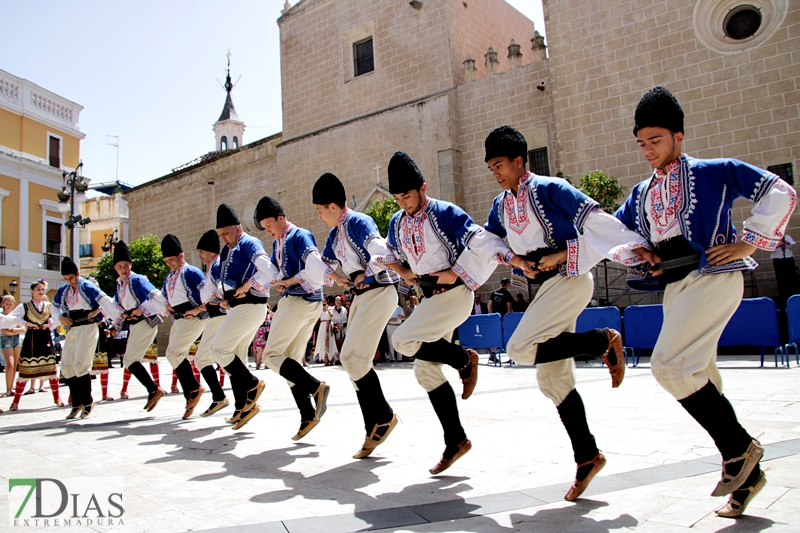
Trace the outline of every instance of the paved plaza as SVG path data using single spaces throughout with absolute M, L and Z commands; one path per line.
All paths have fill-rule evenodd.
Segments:
M 611 390 L 609 373 L 597 363 L 578 363 L 578 388 L 586 404 L 589 424 L 609 463 L 578 502 L 563 502 L 575 471 L 568 439 L 553 404 L 538 392 L 534 368 L 481 365 L 478 387 L 469 401 L 458 401 L 463 422 L 474 449 L 443 475 L 432 477 L 428 472 L 443 450 L 441 430 L 426 396 L 414 380 L 411 363 L 381 364 L 377 368 L 388 398 L 401 420 L 390 439 L 367 460 L 351 459 L 363 440 L 363 425 L 352 387 L 341 367 L 312 367 L 312 373 L 332 386 L 328 410 L 321 424 L 298 444 L 291 440 L 300 419 L 284 381 L 269 370 L 255 372 L 267 383 L 259 415 L 237 433 L 225 424 L 221 415 L 181 420 L 183 396 L 168 394 L 151 414 L 144 412 L 145 390 L 133 379 L 130 400 L 99 404 L 91 417 L 83 421 L 64 421 L 67 410 L 53 407 L 51 393 L 23 396 L 20 412 L 0 414 L 0 477 L 5 488 L 9 478 L 62 478 L 120 476 L 124 478 L 124 527 L 115 530 L 140 532 L 203 531 L 228 532 L 335 533 L 367 530 L 423 532 L 652 532 L 715 531 L 733 533 L 800 530 L 800 368 L 758 368 L 758 357 L 723 357 L 720 364 L 727 393 L 745 427 L 766 445 L 764 468 L 769 482 L 749 507 L 747 516 L 737 520 L 719 518 L 712 512 L 725 500 L 708 496 L 719 477 L 720 459 L 710 438 L 653 379 L 646 359 L 638 368 L 629 368 L 621 389 Z M 9 498 L 0 498 L 0 531 L 47 530 L 8 526 Z M 122 373 L 119 368 L 112 369 L 110 394 L 118 398 Z M 162 384 L 170 378 L 166 362 L 162 361 Z M 94 383 L 95 399 L 101 394 L 98 379 Z M 458 392 L 455 370 L 448 374 Z

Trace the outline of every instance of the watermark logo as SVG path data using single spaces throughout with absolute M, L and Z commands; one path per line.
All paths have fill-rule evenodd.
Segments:
M 97 478 L 82 477 L 57 479 L 51 478 L 9 478 L 8 494 L 9 510 L 9 527 L 103 527 L 124 525 L 123 479 L 119 477 Z

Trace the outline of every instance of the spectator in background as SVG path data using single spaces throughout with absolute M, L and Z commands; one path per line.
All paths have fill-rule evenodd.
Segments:
M 508 289 L 510 285 L 510 280 L 504 277 L 501 281 L 501 288 L 496 290 L 492 294 L 488 306 L 489 313 L 498 313 L 502 316 L 509 312 L 513 312 L 513 306 L 514 300 Z
M 270 332 L 272 317 L 272 312 L 268 305 L 266 311 L 265 319 L 264 321 L 257 331 L 253 343 L 253 350 L 256 370 L 261 369 L 262 361 L 263 351 L 266 346 L 266 343 Z
M 512 306 L 514 312 L 525 312 L 528 306 L 528 302 L 523 297 L 522 293 L 518 293 L 514 302 Z
M 792 248 L 796 243 L 789 234 L 785 234 L 771 255 L 778 287 L 778 291 L 779 295 L 776 303 L 780 309 L 785 309 L 787 299 L 791 296 L 800 292 L 800 280 L 793 255 Z
M 405 318 L 403 308 L 398 305 L 388 322 L 386 328 L 386 332 L 388 341 L 389 357 L 390 362 L 398 361 L 399 362 L 403 360 L 403 355 L 395 351 L 392 341 L 393 334 L 396 330 L 403 322 Z
M 487 304 L 481 301 L 480 294 L 476 292 L 474 295 L 474 302 L 473 309 L 471 314 L 474 315 L 488 314 Z
M 346 328 L 348 316 L 347 310 L 343 305 L 343 300 L 341 296 L 336 296 L 334 302 L 334 307 L 329 309 L 331 316 L 331 325 L 335 336 L 337 352 L 341 349 L 346 333 Z M 338 359 L 335 363 L 339 364 Z
M 14 396 L 14 381 L 16 377 L 18 363 L 21 350 L 20 334 L 25 332 L 25 328 L 22 326 L 9 329 L 3 329 L 1 339 L 2 353 L 6 362 L 6 385 L 7 391 L 1 397 L 9 397 Z M 14 296 L 5 293 L 2 298 L 2 311 L 6 316 L 16 308 L 16 302 Z
M 331 325 L 331 321 L 332 315 L 331 311 L 332 307 L 329 307 L 324 301 L 320 317 L 319 325 L 316 331 L 316 340 L 313 361 L 319 363 L 324 362 L 324 366 L 329 366 L 338 360 L 338 351 Z
M 408 299 L 406 313 L 406 318 L 415 310 L 416 306 L 418 303 L 418 298 L 417 296 L 412 294 Z

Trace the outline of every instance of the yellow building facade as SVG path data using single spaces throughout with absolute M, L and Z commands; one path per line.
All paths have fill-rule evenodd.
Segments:
M 0 70 L 0 291 L 7 293 L 16 292 L 17 301 L 28 299 L 30 283 L 39 278 L 45 278 L 54 290 L 60 283 L 59 267 L 61 258 L 68 253 L 67 231 L 64 225 L 67 216 L 59 211 L 57 193 L 62 189 L 62 171 L 73 171 L 80 163 L 80 142 L 85 136 L 79 129 L 79 116 L 83 107 L 29 81 Z M 77 238 L 72 255 L 77 258 Z

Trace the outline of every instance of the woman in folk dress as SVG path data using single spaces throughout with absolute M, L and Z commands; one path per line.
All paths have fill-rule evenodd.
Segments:
M 17 319 L 19 325 L 24 325 L 27 329 L 22 345 L 18 366 L 18 375 L 14 399 L 9 410 L 16 411 L 22 394 L 25 388 L 25 382 L 37 379 L 49 379 L 55 405 L 60 407 L 64 405 L 59 396 L 59 384 L 56 360 L 52 339 L 51 327 L 50 302 L 46 301 L 45 297 L 47 285 L 42 279 L 31 284 L 32 301 L 18 305 L 8 316 Z
M 339 353 L 336 343 L 335 334 L 331 325 L 331 319 L 332 317 L 329 306 L 323 301 L 323 307 L 321 312 L 319 325 L 317 330 L 314 357 L 314 362 L 324 362 L 325 366 L 331 366 L 338 358 Z

